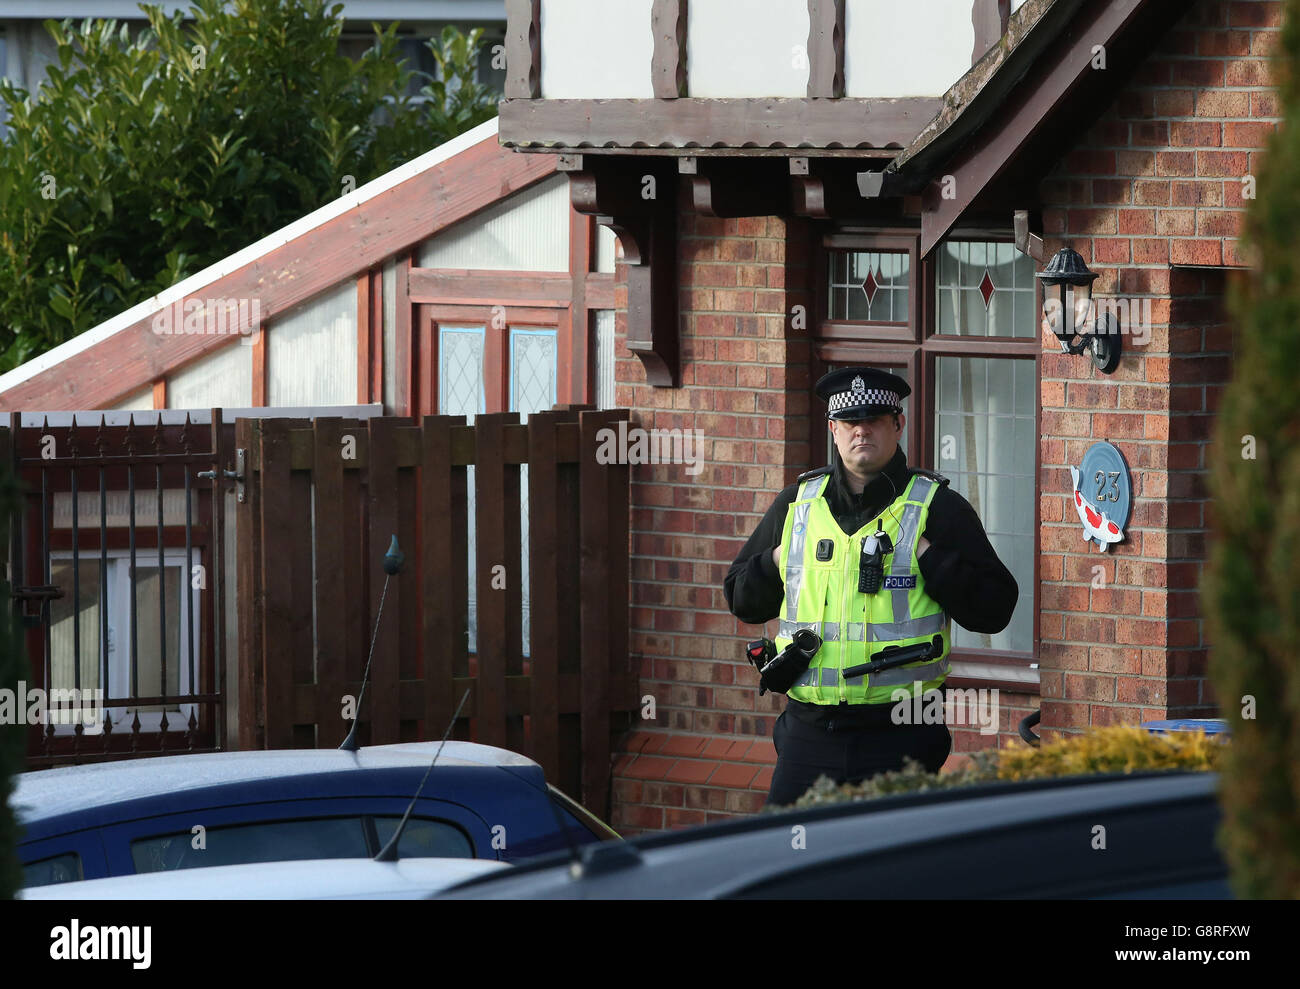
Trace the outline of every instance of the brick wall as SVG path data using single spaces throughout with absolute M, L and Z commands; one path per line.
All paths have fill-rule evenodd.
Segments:
M 1040 445 L 1043 603 L 1041 667 L 1044 730 L 1062 730 L 1172 716 L 1213 715 L 1215 703 L 1205 679 L 1207 650 L 1196 594 L 1206 549 L 1205 449 L 1221 392 L 1230 375 L 1231 333 L 1223 316 L 1224 273 L 1190 266 L 1244 265 L 1237 242 L 1248 189 L 1242 178 L 1258 174 L 1258 156 L 1278 118 L 1266 58 L 1279 40 L 1280 2 L 1198 2 L 1146 60 L 1111 108 L 1041 185 L 1047 250 L 1072 245 L 1099 275 L 1094 294 L 1150 301 L 1150 340 L 1143 345 L 1126 333 L 1122 363 L 1111 376 L 1097 372 L 1087 357 L 1064 356 L 1046 334 L 1041 391 L 1043 436 Z M 1120 448 L 1131 466 L 1134 504 L 1126 541 L 1105 553 L 1087 550 L 1071 503 L 1069 465 L 1078 465 L 1087 446 L 1104 438 Z
M 788 315 L 795 305 L 808 305 L 809 233 L 805 221 L 774 218 L 716 219 L 693 214 L 684 204 L 679 211 L 680 320 L 683 366 L 680 389 L 647 387 L 640 363 L 625 348 L 625 309 L 616 312 L 617 404 L 633 410 L 633 418 L 646 428 L 700 428 L 705 436 L 705 467 L 693 478 L 681 465 L 633 466 L 630 650 L 640 670 L 642 694 L 655 697 L 655 719 L 643 721 L 618 747 L 614 769 L 612 825 L 623 834 L 691 825 L 757 811 L 764 802 L 776 757 L 770 735 L 785 698 L 757 695 L 754 672 L 739 656 L 745 640 L 776 631 L 741 624 L 728 613 L 721 585 L 728 567 L 780 489 L 813 464 L 809 452 L 810 350 L 806 329 L 793 330 Z M 1036 697 L 1003 695 L 999 736 L 954 729 L 954 766 L 966 752 L 1014 739 L 1018 721 L 1036 705 Z

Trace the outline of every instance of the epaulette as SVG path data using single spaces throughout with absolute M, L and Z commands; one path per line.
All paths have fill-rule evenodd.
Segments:
M 830 466 L 825 466 L 804 473 L 798 476 L 796 483 L 801 483 L 810 478 L 825 474 L 831 473 L 832 469 Z
M 950 479 L 939 473 L 918 467 L 911 467 L 910 470 L 913 474 L 918 474 L 928 478 L 938 483 L 942 486 L 949 485 Z

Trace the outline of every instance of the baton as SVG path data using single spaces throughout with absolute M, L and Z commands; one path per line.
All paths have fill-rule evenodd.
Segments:
M 943 648 L 942 636 L 936 634 L 930 642 L 924 642 L 906 647 L 890 647 L 876 654 L 870 662 L 847 668 L 842 672 L 845 680 L 864 675 L 872 674 L 920 660 L 927 659 L 940 654 Z

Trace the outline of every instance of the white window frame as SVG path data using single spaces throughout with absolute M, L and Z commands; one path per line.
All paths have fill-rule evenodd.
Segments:
M 108 683 L 105 689 L 105 699 L 126 696 L 130 689 L 131 580 L 130 579 L 130 550 L 112 549 L 107 551 L 108 625 Z M 168 686 L 172 696 L 191 693 L 187 646 L 190 636 L 197 633 L 200 595 L 186 571 L 186 550 L 164 547 L 163 568 L 176 568 L 180 571 L 181 587 L 190 587 L 190 594 L 180 596 L 187 603 L 180 611 L 178 675 L 176 687 Z M 187 729 L 191 713 L 197 722 L 200 716 L 198 703 L 180 703 L 178 712 L 168 712 L 168 732 L 182 732 Z M 114 705 L 109 711 L 114 733 L 130 732 L 135 708 Z M 140 712 L 140 734 L 161 732 L 162 712 Z M 157 568 L 157 547 L 136 550 L 136 566 Z M 100 554 L 96 549 L 79 553 L 80 564 L 98 567 Z M 73 562 L 72 550 L 50 552 L 51 562 Z M 75 724 L 55 724 L 55 737 L 70 736 L 75 732 Z M 99 662 L 97 628 L 91 628 L 87 633 L 95 638 L 94 652 Z M 196 642 L 196 677 L 201 675 L 199 668 L 201 642 Z M 200 555 L 197 550 L 193 554 L 196 561 Z M 141 629 L 140 634 L 148 634 L 149 630 Z

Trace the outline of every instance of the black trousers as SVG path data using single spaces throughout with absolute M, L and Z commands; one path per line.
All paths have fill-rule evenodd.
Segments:
M 767 800 L 772 806 L 794 803 L 822 775 L 828 775 L 838 783 L 860 782 L 882 772 L 902 769 L 904 756 L 909 756 L 923 763 L 929 772 L 938 772 L 951 751 L 951 735 L 945 724 L 896 725 L 891 722 L 877 727 L 849 727 L 842 725 L 813 725 L 794 717 L 787 711 L 778 718 L 774 726 L 773 739 L 778 758 Z

